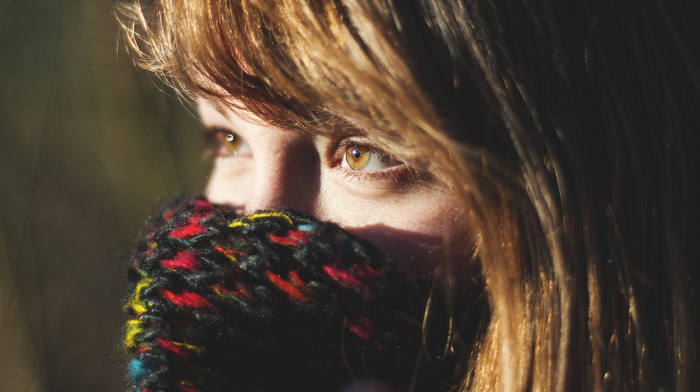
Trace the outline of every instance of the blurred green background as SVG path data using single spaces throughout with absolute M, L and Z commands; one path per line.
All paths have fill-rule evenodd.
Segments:
M 135 69 L 125 51 L 111 12 L 112 0 L 0 0 L 0 392 L 29 391 L 126 391 L 119 335 L 123 322 L 122 301 L 125 294 L 124 261 L 128 249 L 157 198 L 202 188 L 207 170 L 201 150 L 197 120 L 170 94 L 164 94 L 148 75 Z

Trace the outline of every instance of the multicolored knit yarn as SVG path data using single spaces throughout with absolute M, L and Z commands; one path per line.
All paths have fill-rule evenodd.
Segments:
M 426 390 L 440 390 L 453 370 L 450 366 L 424 367 L 426 357 L 436 358 L 443 351 L 444 338 L 422 335 L 421 325 L 428 288 L 418 280 L 406 277 L 367 243 L 354 237 L 333 224 L 320 222 L 304 214 L 291 210 L 261 212 L 239 218 L 231 207 L 213 204 L 200 197 L 175 200 L 148 225 L 131 259 L 128 274 L 132 289 L 127 306 L 130 317 L 123 337 L 130 361 L 128 368 L 134 390 L 140 392 L 171 391 L 333 391 L 354 380 L 377 380 L 398 390 L 422 383 Z

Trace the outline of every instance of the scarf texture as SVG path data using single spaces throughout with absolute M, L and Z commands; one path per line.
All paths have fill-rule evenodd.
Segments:
M 446 391 L 451 379 L 459 376 L 455 358 L 443 353 L 447 336 L 439 321 L 427 334 L 422 324 L 430 289 L 426 279 L 407 276 L 373 246 L 330 223 L 322 222 L 295 210 L 263 211 L 241 217 L 231 207 L 211 203 L 202 197 L 181 197 L 169 203 L 144 229 L 128 264 L 129 293 L 126 306 L 128 317 L 123 337 L 128 357 L 128 370 L 133 392 L 175 391 L 181 392 L 238 391 L 339 391 L 349 384 L 372 383 L 387 391 L 414 390 Z

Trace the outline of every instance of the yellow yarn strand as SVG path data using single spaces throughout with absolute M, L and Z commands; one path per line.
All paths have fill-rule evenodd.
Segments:
M 246 220 L 251 222 L 259 219 L 268 218 L 284 218 L 288 222 L 290 226 L 293 226 L 293 222 L 289 216 L 283 213 L 279 212 L 263 212 L 259 213 L 253 214 L 247 217 Z M 245 226 L 249 223 L 242 221 L 236 221 L 229 224 L 228 228 L 236 228 Z
M 134 294 L 130 300 L 128 306 L 132 310 L 138 315 L 142 314 L 148 310 L 147 306 L 141 301 L 140 297 L 142 291 L 150 285 L 153 281 L 153 279 L 143 276 L 142 278 L 136 286 Z
M 228 298 L 236 301 L 241 304 L 245 304 L 244 300 L 238 296 L 234 294 L 229 292 L 224 292 L 219 285 L 217 285 L 212 287 L 212 288 L 217 295 L 223 298 Z
M 171 341 L 172 344 L 178 347 L 184 348 L 188 350 L 198 352 L 196 351 L 201 351 L 201 348 L 197 346 L 192 345 L 187 343 L 177 342 Z
M 143 332 L 143 326 L 141 320 L 134 319 L 132 320 L 128 320 L 127 325 L 127 330 L 125 338 L 125 345 L 126 349 L 136 348 L 137 345 L 135 341 L 136 336 Z

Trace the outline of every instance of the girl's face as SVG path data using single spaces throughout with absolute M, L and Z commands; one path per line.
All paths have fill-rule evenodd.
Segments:
M 257 210 L 276 209 L 288 206 L 309 213 L 318 219 L 334 222 L 348 231 L 368 240 L 399 261 L 404 267 L 415 272 L 427 272 L 442 256 L 441 243 L 455 226 L 457 202 L 445 185 L 425 175 L 416 175 L 415 171 L 383 151 L 373 147 L 365 134 L 353 132 L 338 136 L 324 136 L 282 129 L 267 125 L 252 114 L 228 110 L 220 111 L 207 102 L 199 101 L 199 109 L 207 137 L 214 141 L 215 165 L 205 193 L 212 202 L 228 204 L 247 214 Z

